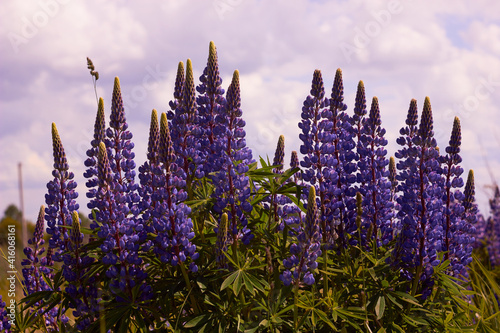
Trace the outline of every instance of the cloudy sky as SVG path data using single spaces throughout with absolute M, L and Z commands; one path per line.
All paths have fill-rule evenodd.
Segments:
M 80 190 L 80 206 L 86 207 L 83 162 L 92 134 L 96 110 L 96 100 L 92 80 L 86 66 L 86 56 L 90 57 L 100 74 L 96 93 L 104 98 L 108 117 L 114 76 L 120 77 L 129 128 L 134 134 L 138 165 L 145 159 L 148 129 L 151 110 L 166 111 L 171 97 L 178 62 L 192 58 L 196 79 L 206 65 L 209 41 L 213 40 L 217 47 L 221 74 L 226 88 L 235 69 L 240 71 L 242 107 L 247 124 L 247 143 L 253 150 L 255 157 L 273 155 L 278 136 L 285 134 L 287 160 L 291 150 L 299 150 L 298 127 L 302 102 L 309 92 L 313 71 L 322 70 L 326 90 L 330 92 L 336 68 L 343 70 L 346 103 L 352 112 L 358 80 L 364 80 L 369 104 L 372 96 L 379 97 L 383 125 L 387 129 L 390 155 L 398 148 L 395 142 L 399 129 L 404 123 L 410 100 L 415 97 L 421 110 L 425 96 L 430 96 L 435 122 L 435 133 L 439 146 L 445 147 L 448 143 L 454 116 L 459 116 L 462 124 L 462 167 L 475 170 L 478 202 L 485 214 L 492 181 L 500 181 L 500 2 L 494 0 L 418 1 L 405 0 L 373 1 L 280 0 L 118 1 L 47 0 L 27 1 L 3 0 L 0 4 L 1 21 L 0 30 L 0 211 L 11 203 L 19 205 L 18 163 L 22 163 L 26 217 L 35 221 L 39 206 L 44 203 L 45 184 L 51 179 L 52 159 L 50 123 L 56 123 Z

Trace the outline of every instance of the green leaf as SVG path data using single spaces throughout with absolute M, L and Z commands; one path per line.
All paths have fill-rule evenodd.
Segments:
M 256 327 L 245 330 L 244 333 L 252 333 L 256 332 L 259 328 L 259 326 L 256 326 Z
M 238 295 L 241 289 L 243 283 L 243 279 L 242 275 L 244 274 L 243 271 L 239 270 L 238 272 L 237 270 L 237 275 L 234 282 L 233 287 L 233 292 L 236 294 L 234 295 Z
M 406 332 L 399 326 L 399 325 L 395 323 L 391 323 L 392 327 L 399 331 L 399 332 L 404 333 Z
M 336 330 L 336 328 L 334 324 L 329 320 L 326 314 L 326 313 L 319 309 L 314 308 L 313 313 L 316 313 L 320 319 L 333 329 Z
M 263 280 L 262 281 L 258 280 L 255 276 L 249 274 L 248 277 L 254 288 L 262 292 L 262 293 L 266 293 L 265 292 L 264 286 L 267 286 L 269 288 L 267 281 Z
M 259 324 L 259 326 L 268 327 L 269 325 L 269 321 L 267 319 L 263 319 Z
M 223 282 L 221 286 L 221 291 L 228 287 L 228 286 L 232 284 L 239 272 L 240 271 L 235 271 L 237 272 L 234 272 L 226 278 Z
M 253 296 L 255 295 L 255 291 L 252 283 L 249 278 L 250 275 L 245 273 L 243 273 L 243 279 L 245 286 L 247 289 L 251 294 Z
M 375 312 L 377 316 L 377 319 L 381 319 L 383 316 L 385 309 L 385 298 L 384 296 L 380 296 L 377 301 L 375 308 Z
M 374 268 L 373 270 L 373 267 L 369 267 L 371 268 L 368 268 L 368 271 L 375 282 L 376 281 L 378 280 L 378 276 L 377 278 Z
M 403 309 L 403 306 L 398 302 L 397 302 L 395 298 L 388 293 L 387 295 L 386 293 L 387 298 L 394 304 L 401 309 Z
M 418 300 L 412 296 L 406 293 L 398 291 L 391 292 L 400 297 L 400 299 L 411 304 L 415 305 L 419 307 L 422 307 L 422 305 L 418 303 Z

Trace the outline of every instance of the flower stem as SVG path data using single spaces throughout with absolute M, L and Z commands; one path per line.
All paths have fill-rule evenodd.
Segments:
M 195 298 L 193 294 L 191 293 L 192 289 L 192 285 L 191 284 L 185 267 L 183 262 L 179 262 L 179 265 L 186 284 L 186 286 L 190 293 L 189 298 L 190 296 L 190 302 L 191 300 L 193 310 L 196 315 L 200 312 Z

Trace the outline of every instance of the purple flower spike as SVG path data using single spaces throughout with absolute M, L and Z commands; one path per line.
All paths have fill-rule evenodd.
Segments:
M 396 141 L 403 147 L 395 154 L 400 160 L 396 166 L 401 172 L 396 176 L 399 182 L 398 189 L 401 193 L 397 200 L 400 209 L 398 213 L 401 228 L 393 255 L 393 263 L 400 268 L 411 271 L 420 282 L 423 289 L 432 284 L 433 267 L 439 263 L 437 252 L 442 250 L 442 244 L 444 237 L 443 222 L 443 203 L 445 181 L 442 175 L 443 171 L 439 162 L 439 154 L 433 134 L 433 128 L 432 111 L 429 98 L 426 97 L 418 131 L 414 123 L 416 103 L 412 100 L 408 114 L 407 126 L 399 131 L 403 136 Z
M 175 84 L 174 89 L 174 97 L 178 102 L 182 98 L 185 81 L 184 74 L 184 64 L 181 60 L 181 62 L 179 62 L 178 67 Z
M 86 153 L 88 157 L 84 163 L 87 168 L 83 176 L 89 180 L 86 183 L 87 189 L 88 187 L 87 197 L 91 199 L 95 197 L 96 191 L 97 186 L 98 188 L 98 176 L 97 163 L 99 150 L 99 146 L 100 142 L 105 142 L 106 138 L 106 130 L 104 110 L 104 102 L 101 97 L 99 100 L 97 113 L 94 128 L 94 138 L 91 142 L 91 147 Z M 88 218 L 92 218 L 92 214 L 90 212 Z
M 148 159 L 151 163 L 156 165 L 158 162 L 159 142 L 159 127 L 157 111 L 154 108 L 152 111 L 151 118 L 149 134 L 148 147 L 148 156 L 147 154 Z
M 337 69 L 333 85 L 331 96 L 330 104 L 330 108 L 332 112 L 337 111 L 343 111 L 347 109 L 347 104 L 343 103 L 344 97 L 344 89 L 343 84 L 342 73 L 341 68 Z
M 359 81 L 357 89 L 353 119 L 353 124 L 356 128 L 357 136 L 359 142 L 359 136 L 360 138 L 362 128 L 363 120 L 366 114 L 367 114 L 366 105 L 365 89 L 363 81 Z
M 433 128 L 433 123 L 432 110 L 429 97 L 426 97 L 424 102 L 424 106 L 419 127 L 418 134 L 419 136 L 424 142 L 428 140 L 432 139 L 433 135 L 434 135 Z
M 40 209 L 34 232 L 33 238 L 28 241 L 29 246 L 24 249 L 24 253 L 27 257 L 22 262 L 23 267 L 22 272 L 24 278 L 23 282 L 26 297 L 36 292 L 45 291 L 52 291 L 51 287 L 45 281 L 53 278 L 52 270 L 47 264 L 47 260 L 42 259 L 41 255 L 43 254 L 44 250 L 43 228 L 44 226 L 44 206 L 42 205 Z M 45 313 L 43 307 L 40 310 L 36 315 L 39 316 L 43 316 L 46 325 L 49 330 L 57 330 L 58 326 L 57 321 L 58 307 L 56 306 L 54 311 L 51 310 Z M 8 328 L 2 320 L 2 308 L 6 305 L 2 306 L 0 303 L 0 326 L 4 325 L 4 328 Z M 68 317 L 64 316 L 60 320 L 66 321 Z M 43 304 L 40 303 L 35 303 L 35 307 Z
M 354 237 L 353 241 L 357 238 L 361 240 L 363 246 L 371 245 L 373 239 L 378 247 L 380 239 L 385 246 L 391 240 L 393 232 L 391 224 L 393 203 L 390 201 L 391 195 L 391 181 L 388 179 L 389 173 L 387 166 L 389 162 L 386 158 L 387 151 L 383 148 L 387 145 L 387 141 L 384 137 L 385 133 L 385 129 L 381 127 L 380 111 L 377 97 L 373 97 L 369 115 L 366 119 L 362 118 L 363 126 L 359 133 L 357 151 L 359 156 L 357 180 L 360 185 L 359 192 L 363 195 L 362 210 L 362 226 L 358 232 L 358 237 Z
M 451 254 L 453 257 L 453 239 L 457 232 L 456 228 L 461 224 L 462 206 L 461 201 L 463 196 L 460 191 L 452 193 L 453 188 L 458 188 L 463 186 L 463 179 L 460 177 L 463 171 L 458 165 L 462 160 L 459 154 L 460 150 L 461 136 L 460 120 L 455 116 L 450 142 L 449 140 L 449 145 L 446 149 L 446 155 L 440 157 L 440 161 L 443 165 L 443 171 L 445 178 L 444 190 L 446 194 L 444 209 L 444 228 L 445 232 L 444 246 L 443 251 L 446 251 L 445 256 L 445 260 L 449 259 Z
M 304 156 L 300 164 L 303 168 L 302 178 L 304 182 L 314 186 L 319 198 L 320 222 L 324 243 L 331 244 L 337 237 L 334 227 L 332 212 L 333 211 L 330 207 L 332 191 L 329 189 L 337 182 L 338 178 L 335 168 L 338 163 L 334 155 L 335 147 L 333 143 L 336 136 L 332 132 L 335 125 L 332 121 L 332 111 L 327 108 L 331 101 L 325 97 L 323 82 L 320 70 L 315 70 L 313 76 L 311 88 L 311 93 L 303 103 L 301 121 L 298 125 L 302 132 L 299 137 L 303 143 L 300 147 L 300 151 Z M 305 191 L 309 190 L 309 185 L 305 185 Z
M 273 165 L 277 166 L 274 170 L 274 172 L 278 173 L 282 173 L 283 172 L 284 158 L 284 141 L 285 139 L 283 135 L 280 135 L 275 153 L 273 163 Z
M 2 295 L 0 295 L 0 331 L 8 333 L 10 332 L 11 325 L 10 322 L 10 318 L 8 315 L 9 313 L 6 308 L 6 304 L 2 299 Z
M 312 86 L 310 92 L 311 96 L 312 96 L 320 100 L 324 98 L 325 96 L 325 92 L 324 85 L 322 77 L 321 72 L 320 70 L 315 70 L 313 76 Z
M 493 198 L 489 201 L 490 207 L 490 215 L 488 218 L 486 228 L 486 241 L 488 253 L 490 258 L 490 262 L 492 267 L 496 267 L 500 266 L 500 190 L 498 186 L 496 186 Z
M 96 314 L 99 308 L 98 304 L 99 302 L 98 291 L 96 287 L 93 283 L 95 279 L 95 276 L 89 278 L 85 277 L 87 274 L 90 266 L 94 261 L 94 259 L 85 255 L 81 250 L 83 235 L 80 230 L 80 220 L 77 212 L 73 212 L 72 217 L 71 242 L 70 251 L 63 255 L 63 263 L 62 270 L 64 278 L 69 282 L 65 290 L 72 298 L 69 306 L 74 309 L 73 315 L 78 318 L 84 316 L 88 319 L 85 321 L 78 321 L 77 326 L 82 330 L 88 327 L 88 325 L 96 319 Z
M 114 83 L 110 121 L 110 128 L 108 128 L 106 133 L 108 138 L 105 142 L 108 150 L 107 154 L 114 179 L 120 184 L 119 191 L 117 187 L 116 192 L 127 193 L 130 200 L 128 203 L 130 209 L 139 199 L 135 192 L 138 187 L 134 182 L 135 174 L 135 164 L 134 159 L 135 155 L 132 151 L 134 145 L 131 140 L 133 136 L 129 130 L 126 121 L 124 108 L 121 94 L 120 81 L 116 76 Z
M 223 144 L 225 127 L 221 124 L 221 120 L 225 117 L 223 110 L 226 101 L 224 97 L 224 90 L 222 87 L 222 80 L 219 73 L 217 51 L 214 43 L 211 41 L 209 45 L 209 54 L 206 66 L 200 78 L 201 83 L 196 89 L 199 93 L 197 100 L 198 109 L 197 128 L 194 132 L 199 141 L 202 158 L 206 160 L 202 167 L 204 175 L 219 171 L 223 162 L 220 153 Z
M 184 84 L 182 99 L 185 110 L 185 112 L 188 116 L 188 118 L 192 121 L 194 117 L 196 108 L 195 95 L 195 89 L 193 73 L 192 64 L 191 59 L 187 59 L 186 66 L 187 64 L 186 71 L 186 78 Z
M 473 170 L 469 170 L 469 171 L 465 187 L 464 194 L 463 206 L 465 211 L 468 212 L 472 212 L 476 210 L 477 212 L 477 206 L 475 203 L 475 191 L 474 178 L 474 174 Z
M 79 195 L 75 190 L 77 183 L 73 180 L 74 174 L 68 171 L 69 168 L 63 146 L 55 124 L 53 122 L 52 127 L 52 136 L 54 156 L 54 168 L 53 173 L 54 179 L 47 184 L 48 192 L 45 197 L 47 206 L 45 210 L 48 227 L 47 231 L 51 236 L 49 243 L 50 247 L 54 249 L 53 257 L 55 261 L 60 261 L 60 254 L 68 249 L 69 238 L 67 230 L 63 226 L 67 226 L 71 225 L 71 213 L 78 210 L 79 206 L 75 200 Z
M 56 123 L 52 123 L 52 137 L 53 149 L 54 165 L 54 169 L 60 171 L 58 172 L 67 171 L 69 168 L 67 161 L 65 152 L 55 124 Z
M 293 168 L 300 168 L 300 166 L 297 151 L 292 151 L 291 154 L 290 167 Z M 300 169 L 298 172 L 293 175 L 293 181 L 294 183 L 299 185 L 299 182 L 302 178 L 302 172 Z
M 214 169 L 218 171 L 210 175 L 215 188 L 213 196 L 217 199 L 213 208 L 218 214 L 227 213 L 229 222 L 228 228 L 233 238 L 232 242 L 241 239 L 245 245 L 254 237 L 246 227 L 247 223 L 246 213 L 251 211 L 252 207 L 249 201 L 250 195 L 250 185 L 247 173 L 249 163 L 253 162 L 251 150 L 246 145 L 244 127 L 245 123 L 242 118 L 239 73 L 236 69 L 233 74 L 232 80 L 226 94 L 226 99 L 220 116 L 217 117 L 217 127 L 219 134 L 217 144 L 219 148 L 211 160 L 215 164 Z
M 40 262 L 41 256 L 45 250 L 43 246 L 45 242 L 43 238 L 44 216 L 45 207 L 42 204 L 35 227 L 33 238 L 28 241 L 29 246 L 24 249 L 24 253 L 27 259 L 23 259 L 22 265 L 26 267 L 23 268 L 24 284 L 26 288 L 26 294 L 29 295 L 37 291 L 46 290 L 50 290 L 43 279 L 40 278 L 40 269 L 41 271 Z
M 336 161 L 333 171 L 337 177 L 330 190 L 332 194 L 330 211 L 333 213 L 329 216 L 330 222 L 339 238 L 337 242 L 339 247 L 345 247 L 348 240 L 348 234 L 356 233 L 357 229 L 355 222 L 355 199 L 356 191 L 354 185 L 356 181 L 356 174 L 357 166 L 356 161 L 358 157 L 355 150 L 356 146 L 354 139 L 355 131 L 353 128 L 353 120 L 346 112 L 347 106 L 343 101 L 343 88 L 342 73 L 340 69 L 337 69 L 332 90 L 331 97 L 329 101 L 329 119 L 332 124 L 330 134 L 333 140 L 333 155 Z
M 189 266 L 193 272 L 197 271 L 197 267 L 194 262 L 198 256 L 195 245 L 190 242 L 194 235 L 192 222 L 189 216 L 191 212 L 190 208 L 181 201 L 187 200 L 187 194 L 184 189 L 186 185 L 185 179 L 186 175 L 182 169 L 177 166 L 172 140 L 170 134 L 166 113 L 161 113 L 159 129 L 156 110 L 153 110 L 150 128 L 150 150 L 148 154 L 148 160 L 140 169 L 141 188 L 140 192 L 142 199 L 140 206 L 143 212 L 141 217 L 143 229 L 138 236 L 145 241 L 148 233 L 157 235 L 152 242 L 147 242 L 144 247 L 147 250 L 152 247 L 154 252 L 162 262 L 170 264 L 174 266 L 191 259 Z
M 195 179 L 203 177 L 202 149 L 202 145 L 197 138 L 203 135 L 203 128 L 197 126 L 198 116 L 193 74 L 192 63 L 188 58 L 186 65 L 186 74 L 182 91 L 182 98 L 171 103 L 172 112 L 170 111 L 168 117 L 171 121 L 170 125 L 170 132 L 176 156 L 176 164 L 183 169 L 186 175 L 185 179 L 189 188 Z M 178 76 L 178 82 L 182 79 Z
M 314 271 L 318 265 L 316 260 L 321 254 L 321 232 L 318 215 L 319 211 L 316 201 L 316 195 L 315 186 L 310 186 L 307 205 L 307 210 L 304 227 L 300 229 L 297 238 L 297 242 L 292 244 L 289 252 L 293 255 L 282 261 L 286 269 L 280 276 L 281 281 L 286 285 L 290 285 L 294 280 L 296 284 L 301 280 L 308 285 L 314 284 Z
M 121 92 L 119 77 L 115 77 L 112 97 L 112 101 L 110 121 L 110 127 L 116 130 L 120 130 L 122 131 L 126 130 L 126 125 L 124 129 L 124 125 L 126 124 L 125 114 Z
M 293 168 L 299 168 L 299 160 L 298 158 L 297 151 L 292 151 L 291 156 L 290 167 Z

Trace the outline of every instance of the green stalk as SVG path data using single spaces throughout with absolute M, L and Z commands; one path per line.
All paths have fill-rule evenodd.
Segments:
M 294 332 L 298 332 L 298 294 L 299 284 L 299 280 L 298 278 L 295 282 L 294 289 L 294 328 Z
M 415 275 L 411 291 L 411 295 L 414 296 L 415 296 L 417 291 L 419 280 L 422 272 L 422 268 L 423 268 L 421 265 L 417 267 L 416 275 Z
M 190 295 L 189 295 L 191 303 L 192 303 L 193 310 L 196 315 L 200 312 L 195 298 L 193 294 L 191 293 L 192 289 L 192 285 L 191 284 L 185 267 L 183 262 L 179 262 L 179 265 L 183 276 Z
M 323 279 L 323 298 L 325 299 L 327 298 L 328 288 L 328 282 L 327 267 L 328 269 L 327 261 L 328 259 L 326 246 L 323 253 L 324 266 Z

